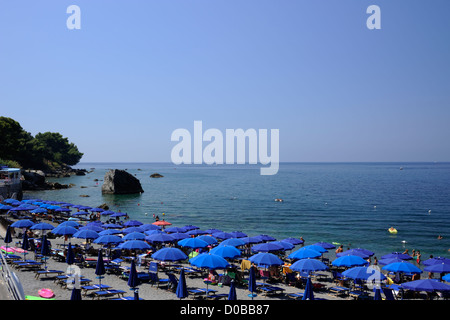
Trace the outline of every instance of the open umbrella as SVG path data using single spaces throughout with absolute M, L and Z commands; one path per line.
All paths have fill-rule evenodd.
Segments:
M 210 245 L 213 245 L 218 243 L 218 241 L 213 237 L 209 235 L 201 235 L 196 238 L 198 238 L 206 242 Z M 183 234 L 182 232 L 181 234 Z
M 319 245 L 306 245 L 308 246 L 304 246 L 303 248 L 312 249 L 317 251 L 321 253 L 325 253 L 328 252 L 325 248 Z
M 251 247 L 252 251 L 259 252 L 269 252 L 282 251 L 283 249 L 284 248 L 280 245 L 275 243 L 269 242 L 265 243 L 257 244 Z
M 313 245 L 317 245 L 323 247 L 325 249 L 334 249 L 335 247 L 335 245 L 327 242 L 318 242 Z
M 234 231 L 229 233 L 235 238 L 242 238 L 247 237 L 247 234 L 244 233 L 240 231 Z
M 348 278 L 356 280 L 361 280 L 374 282 L 379 284 L 381 281 L 386 279 L 386 276 L 383 274 L 377 269 L 370 266 L 366 267 L 354 267 L 349 269 L 342 272 L 342 275 Z
M 138 277 L 134 259 L 131 262 L 130 270 L 129 275 L 128 281 L 127 283 L 130 288 L 134 291 L 134 300 L 139 300 L 139 296 L 137 286 L 139 285 L 139 281 L 140 282 Z
M 273 237 L 265 234 L 261 234 L 261 235 L 256 236 L 261 239 L 263 241 L 275 241 L 277 240 Z
M 295 245 L 303 244 L 305 242 L 302 240 L 297 238 L 291 237 L 281 240 L 282 241 L 291 243 Z
M 32 230 L 39 230 L 43 231 L 48 230 L 53 230 L 55 227 L 52 225 L 48 223 L 42 222 L 35 224 L 29 228 Z
M 432 257 L 434 258 L 430 258 L 424 261 L 423 260 L 423 265 L 428 266 L 438 263 L 450 263 L 450 259 L 443 257 Z
M 291 270 L 303 273 L 307 273 L 319 271 L 327 270 L 328 268 L 324 263 L 318 260 L 309 258 L 304 258 L 306 259 L 302 259 L 295 262 L 289 267 Z
M 72 265 L 74 263 L 75 257 L 72 247 L 71 243 L 69 241 L 67 252 L 66 258 L 66 262 L 68 265 Z
M 101 235 L 93 241 L 94 243 L 106 245 L 117 245 L 125 241 L 124 240 L 124 239 L 118 236 L 110 234 L 105 234 L 107 235 Z
M 249 258 L 249 261 L 255 264 L 256 265 L 265 267 L 272 266 L 276 266 L 283 265 L 284 263 L 279 257 L 274 254 L 267 252 L 261 252 L 254 255 Z
M 151 246 L 146 242 L 142 240 L 130 240 L 122 243 L 117 247 L 121 249 L 138 250 L 147 250 L 151 249 Z
M 233 259 L 237 257 L 241 256 L 241 251 L 235 247 L 234 246 L 230 246 L 224 245 L 222 246 L 218 246 L 210 250 L 210 253 L 218 255 L 226 259 Z
M 26 219 L 20 219 L 22 220 L 18 220 L 11 224 L 11 227 L 18 228 L 29 228 L 35 224 L 30 220 Z
M 246 243 L 240 238 L 228 238 L 230 239 L 223 240 L 219 245 L 219 246 L 224 245 L 232 246 L 236 247 L 245 245 Z
M 127 227 L 135 227 L 143 225 L 143 223 L 137 220 L 128 220 L 130 221 L 126 221 L 123 225 Z
M 186 282 L 184 268 L 182 268 L 180 272 L 179 280 L 177 285 L 176 292 L 176 296 L 180 299 L 186 298 L 188 295 L 187 287 Z
M 341 252 L 336 254 L 336 257 L 340 257 L 348 255 L 358 256 L 364 259 L 370 258 L 368 257 L 370 256 L 366 253 L 360 250 L 354 249 L 349 249 L 351 250 L 347 250 L 343 252 Z
M 222 240 L 233 238 L 233 235 L 231 233 L 223 232 L 216 232 L 211 235 L 215 238 Z
M 123 240 L 145 240 L 146 237 L 144 233 L 136 232 L 132 232 L 127 234 L 123 237 Z
M 99 235 L 96 231 L 89 229 L 78 230 L 73 236 L 75 238 L 86 239 L 95 239 L 99 237 Z
M 338 258 L 332 261 L 332 265 L 339 267 L 350 267 L 367 265 L 370 263 L 369 262 L 358 256 L 350 255 L 346 255 Z
M 171 247 L 166 247 L 168 248 L 163 248 L 153 253 L 151 257 L 156 260 L 163 261 L 182 261 L 187 259 L 188 258 L 186 254 L 184 252 L 177 248 Z
M 436 263 L 425 267 L 424 270 L 425 271 L 435 273 L 446 273 L 450 272 L 450 263 L 447 263 L 444 262 L 440 263 Z
M 397 262 L 386 265 L 381 269 L 386 270 L 393 272 L 415 273 L 422 273 L 422 270 L 414 265 L 408 262 L 402 261 L 403 262 Z
M 392 253 L 385 255 L 381 256 L 381 259 L 388 259 L 397 258 L 403 260 L 409 260 L 413 259 L 412 257 L 406 254 L 398 252 L 392 252 Z
M 157 234 L 152 234 L 145 237 L 145 241 L 146 240 L 152 243 L 171 243 L 176 241 L 174 236 L 170 235 L 172 234 L 160 233 L 155 233 Z

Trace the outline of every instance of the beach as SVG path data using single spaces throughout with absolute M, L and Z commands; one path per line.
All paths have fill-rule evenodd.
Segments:
M 32 270 L 20 270 L 11 265 L 11 270 L 16 273 L 22 284 L 24 292 L 26 296 L 38 296 L 38 291 L 44 288 L 50 288 L 54 293 L 54 299 L 59 300 L 70 300 L 72 292 L 70 288 L 66 288 L 60 285 L 55 279 L 56 274 L 44 275 L 37 277 L 36 271 Z M 282 294 L 266 295 L 259 293 L 253 297 L 249 297 L 248 287 L 244 285 L 237 286 L 237 300 L 259 300 L 263 301 L 280 300 L 293 300 L 288 294 L 302 292 L 305 290 L 290 286 L 282 282 L 277 282 L 272 285 L 283 289 Z M 138 287 L 139 298 L 146 300 L 179 300 L 174 291 L 158 287 L 149 283 L 141 283 Z M 103 279 L 101 279 L 101 283 L 109 286 L 114 289 L 126 291 L 125 296 L 133 296 L 133 292 L 127 284 L 127 280 L 116 274 L 105 274 Z M 326 288 L 334 284 L 330 281 L 332 273 L 324 272 L 327 276 L 328 280 L 316 281 L 325 287 L 314 293 L 315 299 L 336 300 L 343 300 L 354 299 L 350 297 L 344 298 L 328 294 Z M 46 262 L 46 270 L 58 270 L 66 273 L 68 269 L 68 264 L 64 261 L 58 261 L 51 256 Z M 186 276 L 186 282 L 188 289 L 199 288 L 206 288 L 203 276 Z M 83 277 L 92 280 L 91 285 L 99 282 L 95 273 L 95 266 L 90 267 L 83 267 L 78 269 Z M 213 294 L 228 294 L 230 290 L 230 285 L 209 285 L 209 289 L 217 290 Z M 64 244 L 69 244 L 63 237 L 58 237 L 50 240 L 52 248 L 57 248 Z M 83 239 L 71 238 L 70 241 L 73 246 L 82 244 L 85 240 Z M 201 296 L 190 295 L 185 299 L 190 300 L 206 299 L 206 296 Z M 158 274 L 159 278 L 167 278 L 167 274 L 163 269 L 159 268 Z M 137 272 L 148 272 L 148 266 L 137 266 Z M 11 248 L 16 242 L 18 246 L 22 238 L 13 238 L 13 243 L 10 243 Z M 87 295 L 82 297 L 83 300 L 94 300 L 95 297 Z M 86 259 L 96 260 L 97 256 L 86 255 Z M 34 253 L 30 252 L 26 259 L 33 259 Z M 2 226 L 1 234 L 4 238 L 6 231 Z M 123 267 L 130 266 L 130 262 L 121 263 Z M 94 247 L 100 248 L 100 245 L 93 244 Z M 187 262 L 182 264 L 186 266 L 190 266 Z M 205 269 L 205 277 L 209 271 Z M 368 292 L 369 296 L 374 293 Z M 175 272 L 178 279 L 179 274 Z

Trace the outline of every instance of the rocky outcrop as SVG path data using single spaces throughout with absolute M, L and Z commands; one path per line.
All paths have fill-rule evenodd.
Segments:
M 139 180 L 135 177 L 127 172 L 123 170 L 114 169 L 109 171 L 105 173 L 104 181 L 102 187 L 102 194 L 127 194 L 140 193 L 144 192 L 141 185 Z
M 57 182 L 46 182 L 46 175 L 43 171 L 39 170 L 23 170 L 22 173 L 23 178 L 22 183 L 22 190 L 34 190 L 32 191 L 40 190 L 54 190 L 70 188 L 73 185 L 69 184 L 69 185 L 65 184 L 61 184 Z
M 164 177 L 164 176 L 158 173 L 153 173 L 153 174 L 149 176 L 152 178 L 159 178 Z

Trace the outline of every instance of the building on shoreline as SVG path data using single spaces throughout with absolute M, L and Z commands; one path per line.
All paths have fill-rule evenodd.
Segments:
M 21 170 L 18 168 L 12 168 L 1 166 L 0 169 L 0 199 L 13 198 L 21 200 L 22 196 L 21 174 Z

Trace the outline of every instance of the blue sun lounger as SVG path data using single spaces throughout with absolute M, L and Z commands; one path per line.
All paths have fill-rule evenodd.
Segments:
M 339 286 L 334 286 L 336 287 L 331 287 L 327 290 L 331 293 L 338 295 L 344 295 L 349 293 L 350 289 L 345 287 Z
M 263 294 L 267 296 L 267 295 L 272 294 L 280 294 L 284 293 L 285 289 L 284 289 L 280 287 L 272 286 L 263 286 L 256 288 L 264 293 Z
M 295 299 L 302 299 L 303 297 L 303 293 L 289 293 L 291 294 L 287 294 L 287 296 Z
M 123 296 L 126 292 L 127 291 L 121 290 L 111 289 L 113 290 L 103 290 L 92 292 L 93 298 L 97 298 L 99 299 L 102 297 L 110 297 L 116 295 L 120 296 L 119 297 Z

